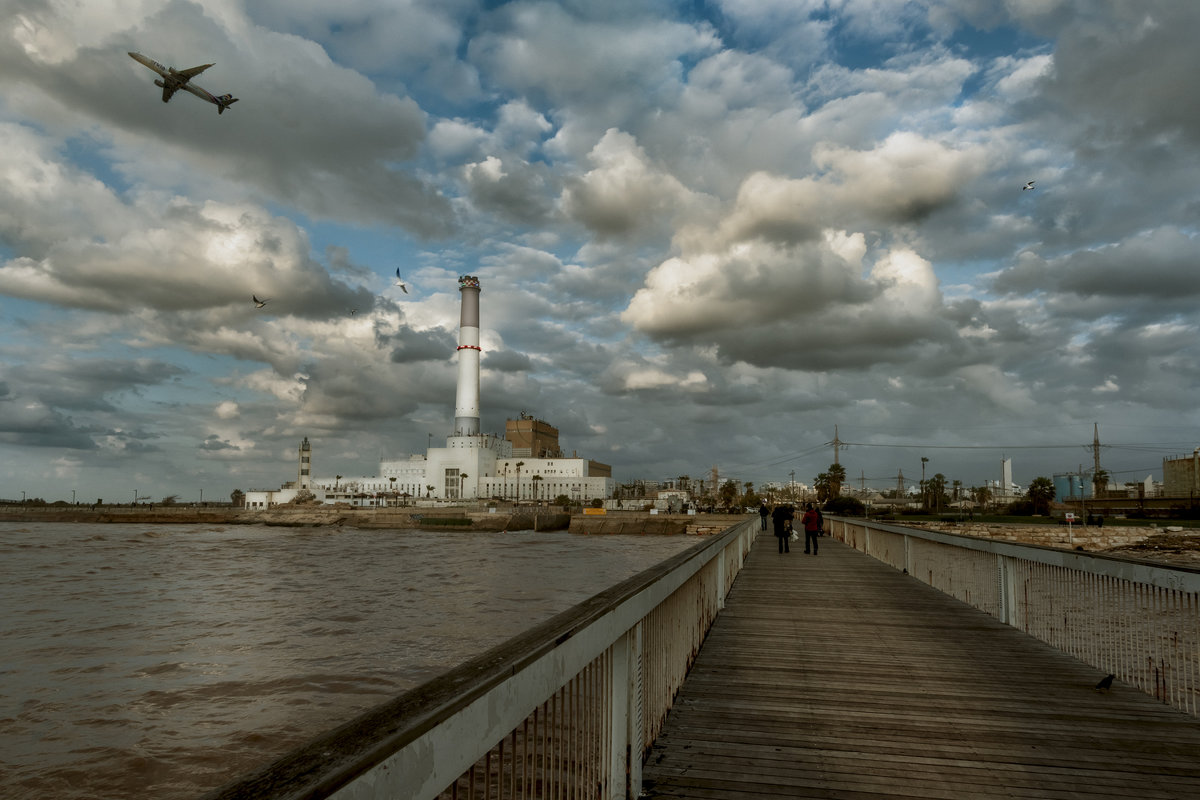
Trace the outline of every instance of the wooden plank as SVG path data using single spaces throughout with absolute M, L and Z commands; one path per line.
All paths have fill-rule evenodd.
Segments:
M 1109 693 L 1093 690 L 1101 672 L 842 544 L 823 538 L 820 555 L 777 554 L 773 537 L 760 537 L 706 640 L 643 769 L 644 797 L 737 800 L 756 798 L 839 798 L 846 800 L 889 798 L 1142 798 L 1152 800 L 1200 796 L 1200 722 L 1119 681 Z

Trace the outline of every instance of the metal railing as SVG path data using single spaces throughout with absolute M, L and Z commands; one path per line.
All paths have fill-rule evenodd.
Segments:
M 209 795 L 212 800 L 308 798 L 419 800 L 515 800 L 527 798 L 614 800 L 639 796 L 642 762 L 759 531 L 756 516 L 681 553 L 300 748 L 256 774 Z
M 920 530 L 855 519 L 835 518 L 829 523 L 833 537 L 915 578 L 1130 684 L 1178 709 L 1200 717 L 1200 570 L 1129 559 Z

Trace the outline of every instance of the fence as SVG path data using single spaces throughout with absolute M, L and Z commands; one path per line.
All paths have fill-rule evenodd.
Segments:
M 660 730 L 671 704 L 759 530 L 756 516 L 644 572 L 299 749 L 258 773 L 210 795 L 211 800 L 307 798 L 422 800 L 513 800 L 532 798 L 617 800 L 640 795 L 642 757 Z
M 830 523 L 832 535 L 849 545 L 912 576 L 1118 678 L 1189 714 L 1200 715 L 1200 570 L 1156 564 L 1095 554 L 995 541 L 837 517 Z

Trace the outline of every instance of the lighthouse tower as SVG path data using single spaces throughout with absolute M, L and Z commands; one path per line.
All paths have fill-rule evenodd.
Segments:
M 459 342 L 457 350 L 458 368 L 454 430 L 455 436 L 478 435 L 480 431 L 480 378 L 479 313 L 480 284 L 477 276 L 459 276 L 461 299 Z
M 311 446 L 306 436 L 299 447 L 298 456 L 298 473 L 297 488 L 306 490 L 311 488 Z

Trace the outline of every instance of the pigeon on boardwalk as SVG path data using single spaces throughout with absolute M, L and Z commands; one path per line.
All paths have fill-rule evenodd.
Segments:
M 399 267 L 396 270 L 396 275 L 397 281 L 396 285 L 399 286 L 407 295 L 408 291 L 407 288 L 401 277 Z
M 269 301 L 269 299 L 259 300 L 256 296 L 252 294 L 252 298 L 254 305 L 256 309 L 260 309 L 264 307 Z
M 1115 677 L 1112 673 L 1101 679 L 1095 687 L 1096 691 L 1109 690 Z
M 1028 190 L 1033 190 L 1035 181 L 1030 180 L 1023 187 L 1023 191 Z

